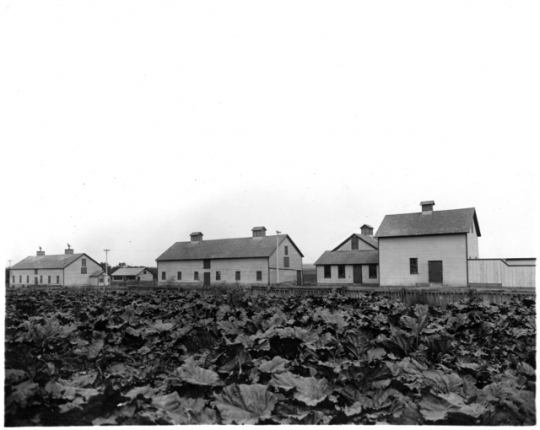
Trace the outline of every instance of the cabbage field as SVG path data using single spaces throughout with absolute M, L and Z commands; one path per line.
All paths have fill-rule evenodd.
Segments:
M 441 308 L 418 304 L 410 306 L 371 294 L 354 300 L 336 295 L 317 297 L 296 296 L 283 298 L 267 295 L 251 297 L 236 291 L 138 293 L 54 292 L 19 290 L 6 296 L 5 369 L 5 426 L 215 424 L 360 424 L 535 425 L 536 353 L 535 297 L 515 298 L 503 305 L 490 305 L 474 300 Z

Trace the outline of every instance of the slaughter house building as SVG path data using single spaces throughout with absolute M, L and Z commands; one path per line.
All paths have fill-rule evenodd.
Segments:
M 266 227 L 253 227 L 251 237 L 209 240 L 203 240 L 202 232 L 195 232 L 190 235 L 190 241 L 176 243 L 156 259 L 158 272 L 158 283 L 183 283 L 187 284 L 200 283 L 207 285 L 224 283 L 253 284 L 267 285 L 276 283 L 278 279 L 277 271 L 279 271 L 279 282 L 302 284 L 302 261 L 303 255 L 289 235 L 283 234 L 266 236 Z
M 37 251 L 36 256 L 31 256 L 27 257 L 10 268 L 10 286 L 47 285 L 78 286 L 88 285 L 103 286 L 109 285 L 109 278 L 98 263 L 85 253 L 74 253 L 74 250 L 68 247 L 64 254 L 50 255 L 45 255 L 45 251 L 41 250 Z
M 373 227 L 366 224 L 361 227 L 361 234 L 354 233 L 346 239 L 331 251 L 325 251 L 315 263 L 317 274 L 317 284 L 342 284 L 375 285 L 379 284 L 378 268 L 379 260 L 378 241 L 373 236 Z

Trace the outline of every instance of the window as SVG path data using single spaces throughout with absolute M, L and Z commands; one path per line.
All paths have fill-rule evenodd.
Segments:
M 35 276 L 35 281 L 34 279 L 35 285 L 38 285 L 38 278 L 39 277 Z
M 20 275 L 19 279 L 19 283 L 22 283 L 22 275 Z
M 166 272 L 162 272 L 162 280 L 166 280 Z
M 235 273 L 235 277 L 236 281 L 240 281 L 241 279 L 241 273 L 240 271 L 236 271 Z
M 182 272 L 177 272 L 177 279 L 178 281 L 182 280 Z
M 284 267 L 286 268 L 290 267 L 289 264 L 289 257 L 284 257 Z
M 48 279 L 48 284 L 51 284 L 51 277 L 49 274 Z
M 331 278 L 331 266 L 329 265 L 325 265 L 324 268 L 324 278 L 326 279 Z
M 216 281 L 220 281 L 221 279 L 221 273 L 220 271 L 216 271 Z
M 342 278 L 342 279 L 346 277 L 345 274 L 346 273 L 345 269 L 345 265 L 338 265 L 338 278 Z
M 86 267 L 86 259 L 83 258 L 81 261 L 82 263 L 82 267 Z
M 199 273 L 200 272 L 196 271 L 194 273 L 194 280 L 198 281 L 199 279 Z
M 289 255 L 288 252 L 288 246 L 285 246 L 284 249 L 284 255 Z
M 56 283 L 59 284 L 60 284 L 60 277 L 58 274 L 57 277 Z
M 104 278 L 101 274 L 101 276 L 99 276 L 99 281 L 97 282 L 102 283 L 104 282 Z
M 144 270 L 143 274 L 147 274 L 147 272 L 148 271 Z
M 39 283 L 42 284 L 43 282 L 43 275 L 40 275 L 39 279 Z
M 81 267 L 81 274 L 87 274 L 87 267 Z
M 262 281 L 262 271 L 257 271 L 256 274 L 256 280 L 258 281 Z
M 13 275 L 13 283 L 17 282 L 15 280 L 15 275 Z
M 205 269 L 209 269 L 211 268 L 211 264 L 209 259 L 205 259 L 204 261 L 203 259 L 203 268 Z
M 358 236 L 353 236 L 351 240 L 351 249 L 358 249 Z
M 370 264 L 369 267 L 369 278 L 372 279 L 376 279 L 377 277 L 377 265 L 375 264 Z
M 418 274 L 418 259 L 416 258 L 410 258 L 410 274 Z
M 29 284 L 29 275 L 27 275 L 27 278 L 26 283 Z
M 36 274 L 38 274 L 38 269 L 34 269 L 34 274 L 38 275 Z

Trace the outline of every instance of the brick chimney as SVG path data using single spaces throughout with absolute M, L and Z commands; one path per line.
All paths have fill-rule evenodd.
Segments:
M 253 238 L 261 237 L 265 237 L 267 229 L 263 226 L 258 226 L 260 227 L 254 227 L 252 230 Z
M 39 247 L 39 251 L 36 252 L 36 256 L 45 256 L 45 252 L 44 250 L 43 252 L 41 247 Z
M 422 206 L 422 214 L 431 214 L 433 211 L 433 207 L 435 204 L 436 203 L 432 200 L 428 201 L 423 201 L 419 204 Z
M 203 233 L 201 232 L 194 232 L 190 234 L 191 242 L 201 242 L 203 239 Z
M 68 249 L 65 249 L 65 253 L 66 255 L 70 255 L 74 253 L 74 252 L 73 248 L 72 250 L 69 244 L 67 245 L 68 247 Z
M 373 227 L 369 225 L 365 224 L 364 225 L 360 227 L 362 235 L 373 236 Z

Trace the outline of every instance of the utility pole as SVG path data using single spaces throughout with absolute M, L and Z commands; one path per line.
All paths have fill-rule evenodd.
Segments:
M 109 249 L 104 249 L 104 250 L 106 253 L 106 258 L 105 275 L 105 280 L 104 284 L 108 281 L 106 281 L 108 278 L 108 252 L 111 250 Z
M 279 234 L 281 233 L 280 231 L 276 231 L 277 234 L 276 239 L 276 274 L 277 280 L 276 284 L 279 285 Z

